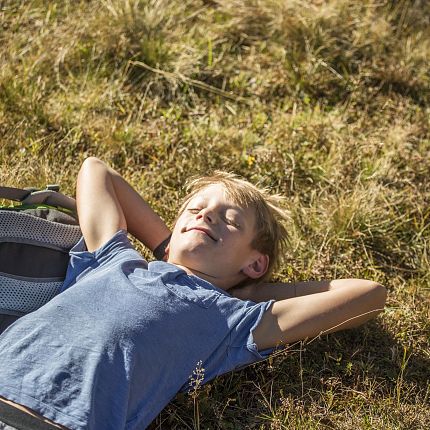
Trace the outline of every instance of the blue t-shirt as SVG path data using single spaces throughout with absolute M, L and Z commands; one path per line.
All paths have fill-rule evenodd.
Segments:
M 204 383 L 219 375 L 265 358 L 273 349 L 258 352 L 252 336 L 252 331 L 273 301 L 258 304 L 233 298 L 227 292 L 196 276 L 190 275 L 173 264 L 159 261 L 147 263 L 131 244 L 125 230 L 120 230 L 106 243 L 93 253 L 86 250 L 83 238 L 70 252 L 71 258 L 62 292 L 38 310 L 19 319 L 0 336 L 0 395 L 31 408 L 46 417 L 71 429 L 120 430 L 145 429 L 177 393 L 188 389 L 193 371 L 198 368 L 203 369 Z

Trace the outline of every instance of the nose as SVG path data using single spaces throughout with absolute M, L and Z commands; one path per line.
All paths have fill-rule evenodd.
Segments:
M 197 220 L 202 219 L 207 222 L 211 224 L 214 224 L 216 221 L 216 216 L 214 212 L 209 208 L 204 208 L 197 214 L 196 218 Z

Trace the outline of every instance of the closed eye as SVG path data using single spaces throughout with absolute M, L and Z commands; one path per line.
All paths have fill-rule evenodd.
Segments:
M 228 224 L 233 226 L 238 229 L 240 228 L 240 225 L 233 220 L 232 219 L 224 218 L 225 222 Z M 195 214 L 199 213 L 202 210 L 198 208 L 190 208 L 186 210 L 189 212 Z
M 240 225 L 233 220 L 229 219 L 225 218 L 227 219 L 225 219 L 227 223 L 235 227 L 236 228 L 240 228 Z

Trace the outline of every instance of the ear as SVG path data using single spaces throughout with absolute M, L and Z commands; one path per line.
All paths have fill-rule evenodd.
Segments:
M 269 263 L 269 258 L 267 254 L 262 254 L 258 252 L 257 257 L 254 257 L 251 263 L 246 266 L 242 269 L 242 273 L 243 273 L 247 276 L 252 279 L 256 279 L 262 277 L 267 271 Z

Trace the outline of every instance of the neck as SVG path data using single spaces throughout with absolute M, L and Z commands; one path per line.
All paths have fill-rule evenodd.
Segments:
M 227 278 L 223 278 L 211 275 L 207 273 L 188 267 L 182 265 L 168 259 L 168 262 L 177 266 L 182 269 L 188 274 L 197 276 L 209 282 L 217 287 L 226 291 L 232 288 L 239 283 L 244 280 L 244 277 L 239 274 L 233 277 Z

